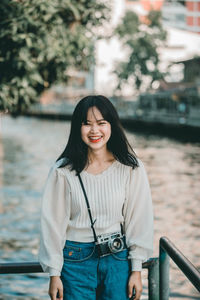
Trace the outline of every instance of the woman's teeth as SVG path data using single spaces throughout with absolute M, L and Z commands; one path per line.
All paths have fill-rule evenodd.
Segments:
M 100 141 L 101 137 L 89 137 L 89 140 L 94 143 L 95 143 L 99 141 Z

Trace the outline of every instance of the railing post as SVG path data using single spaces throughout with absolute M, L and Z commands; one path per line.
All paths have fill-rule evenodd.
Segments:
M 159 300 L 168 300 L 169 298 L 169 257 L 165 250 L 163 249 L 162 248 L 160 244 L 159 266 L 159 296 L 160 294 Z
M 149 267 L 148 272 L 148 284 L 149 296 L 149 300 L 159 300 L 159 260 L 158 258 L 154 258 L 153 261 Z

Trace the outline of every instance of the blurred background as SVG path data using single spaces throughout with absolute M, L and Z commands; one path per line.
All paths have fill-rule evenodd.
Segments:
M 22 0 L 2 0 L 0 4 L 0 220 L 1 224 L 0 237 L 0 262 L 20 262 L 37 261 L 39 241 L 39 218 L 42 192 L 49 169 L 60 154 L 67 142 L 70 128 L 70 118 L 76 103 L 83 97 L 90 94 L 103 94 L 112 101 L 119 114 L 131 144 L 144 163 L 147 171 L 151 187 L 154 206 L 155 222 L 154 256 L 159 256 L 159 237 L 168 236 L 200 271 L 200 198 L 199 194 L 200 168 L 200 0 L 142 0 L 138 1 L 118 0 L 107 1 L 43 0 L 28 1 Z M 30 300 L 48 299 L 48 274 L 36 274 L 23 275 L 1 275 L 0 288 L 0 299 L 26 299 Z M 198 293 L 171 261 L 170 280 L 170 299 L 200 299 Z M 143 271 L 144 289 L 142 299 L 147 299 L 147 273 Z

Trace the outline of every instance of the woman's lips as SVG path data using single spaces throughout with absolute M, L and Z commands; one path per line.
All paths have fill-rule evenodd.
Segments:
M 101 139 L 101 137 L 89 137 L 90 142 L 95 143 L 99 142 Z

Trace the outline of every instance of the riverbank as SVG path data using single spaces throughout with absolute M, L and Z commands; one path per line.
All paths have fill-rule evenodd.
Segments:
M 200 143 L 200 118 L 190 119 L 187 120 L 177 114 L 175 115 L 165 114 L 161 114 L 139 110 L 138 110 L 136 105 L 134 103 L 118 101 L 118 102 L 112 101 L 118 112 L 123 126 L 129 130 L 139 133 L 146 134 L 154 134 L 159 136 L 163 136 L 173 138 L 180 141 L 189 142 Z M 75 103 L 65 102 L 60 102 L 59 104 L 45 105 L 38 104 L 32 107 L 29 111 L 24 114 L 24 116 L 35 117 L 35 118 L 51 120 L 60 120 L 65 121 L 70 120 L 75 107 Z

